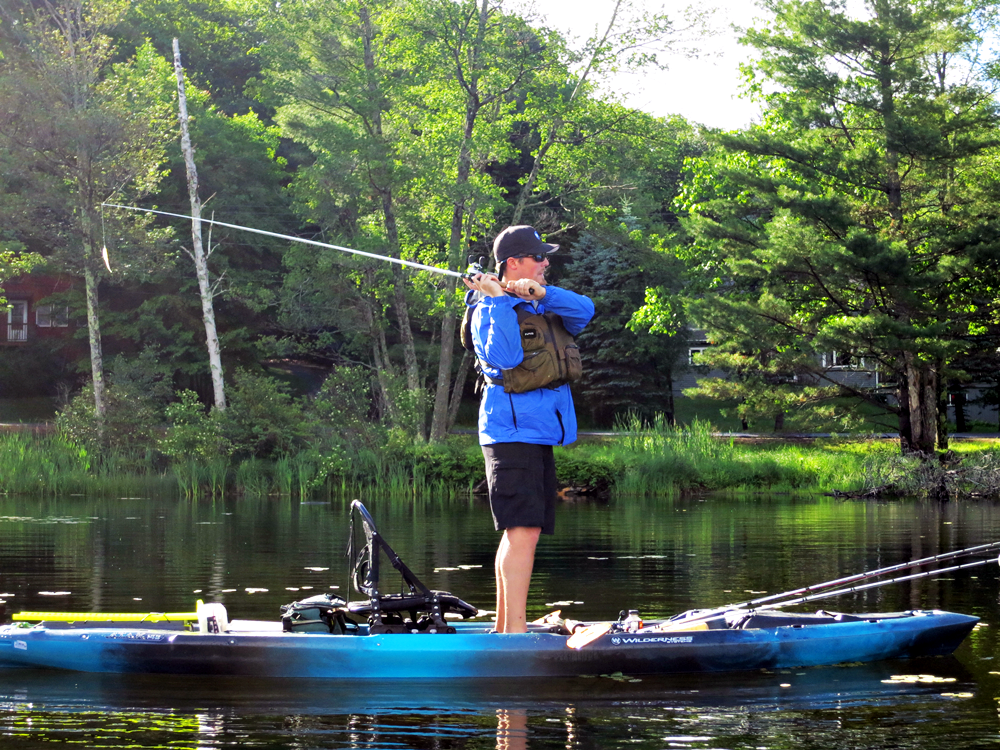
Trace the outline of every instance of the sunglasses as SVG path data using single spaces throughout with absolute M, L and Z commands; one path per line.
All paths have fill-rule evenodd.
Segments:
M 545 254 L 530 254 L 526 255 L 515 256 L 515 257 L 522 258 L 532 258 L 535 262 L 540 263 L 547 257 Z

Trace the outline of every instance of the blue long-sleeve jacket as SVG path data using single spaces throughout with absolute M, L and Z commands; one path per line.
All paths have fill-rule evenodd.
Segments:
M 519 442 L 548 445 L 570 444 L 577 438 L 577 422 L 569 384 L 554 389 L 542 388 L 522 393 L 505 393 L 502 386 L 487 382 L 480 404 L 478 425 L 480 444 Z M 510 295 L 498 297 L 485 297 L 479 301 L 473 313 L 471 330 L 476 354 L 484 373 L 498 380 L 502 378 L 501 370 L 515 368 L 523 359 L 520 330 L 515 311 L 515 305 L 530 303 Z M 585 296 L 553 286 L 546 286 L 546 295 L 534 310 L 539 314 L 550 312 L 558 314 L 568 332 L 574 336 L 578 335 L 593 317 L 595 304 Z

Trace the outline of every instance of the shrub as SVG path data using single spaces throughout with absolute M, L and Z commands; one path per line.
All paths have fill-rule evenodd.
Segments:
M 305 446 L 316 432 L 316 423 L 308 418 L 301 402 L 292 398 L 286 386 L 273 378 L 240 370 L 235 374 L 232 386 L 227 389 L 227 408 L 219 417 L 223 435 L 232 447 L 234 453 L 245 457 L 274 458 L 288 455 Z
M 97 418 L 92 386 L 88 385 L 57 414 L 56 423 L 60 435 L 65 439 L 87 450 L 96 461 L 115 460 L 123 469 L 144 470 L 152 468 L 151 456 L 156 440 L 157 409 L 151 400 L 135 393 L 109 385 L 105 394 L 106 413 L 103 421 Z
M 179 400 L 166 408 L 166 417 L 170 425 L 158 444 L 159 450 L 166 455 L 176 459 L 210 460 L 223 456 L 229 456 L 233 451 L 232 443 L 223 434 L 223 423 L 221 413 L 215 410 L 208 412 L 193 391 L 185 390 L 178 393 Z

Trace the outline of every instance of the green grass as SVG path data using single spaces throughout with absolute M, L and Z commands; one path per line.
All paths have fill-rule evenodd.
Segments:
M 622 426 L 622 434 L 582 443 L 559 452 L 560 479 L 569 484 L 593 485 L 606 480 L 616 494 L 644 496 L 708 491 L 761 492 L 856 492 L 900 482 L 900 478 L 915 471 L 919 459 L 902 457 L 896 440 L 833 438 L 810 440 L 742 440 L 713 437 L 713 426 L 697 420 L 688 428 L 671 429 L 662 424 L 642 425 L 634 420 Z M 956 441 L 957 452 L 972 463 L 1000 450 L 996 440 Z
M 222 458 L 210 462 L 178 461 L 169 466 L 156 454 L 138 458 L 110 451 L 95 456 L 59 436 L 22 433 L 0 433 L 0 492 L 44 496 L 70 494 L 135 496 L 155 493 L 185 496 L 270 495 L 302 499 L 318 494 L 336 496 L 364 489 L 399 498 L 428 498 L 467 495 L 474 484 L 483 479 L 483 460 L 475 435 L 452 436 L 444 445 L 394 444 L 381 449 L 328 457 L 309 452 L 271 461 L 252 459 L 230 462 Z M 917 459 L 901 456 L 896 440 L 834 438 L 811 440 L 745 440 L 715 437 L 713 425 L 699 420 L 684 428 L 669 428 L 660 420 L 646 425 L 634 419 L 620 424 L 616 435 L 588 439 L 555 451 L 560 486 L 597 489 L 621 496 L 665 496 L 693 492 L 858 492 L 890 484 L 920 494 L 919 476 L 931 476 Z M 966 465 L 994 472 L 993 462 L 1000 466 L 1000 442 L 988 440 L 957 441 L 953 448 Z

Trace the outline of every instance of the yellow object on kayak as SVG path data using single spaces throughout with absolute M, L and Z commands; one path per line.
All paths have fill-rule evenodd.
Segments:
M 13 615 L 12 620 L 17 621 L 82 622 L 184 622 L 197 620 L 199 615 L 195 612 L 173 613 L 162 613 L 158 612 L 142 613 L 93 613 L 71 612 L 21 612 Z

